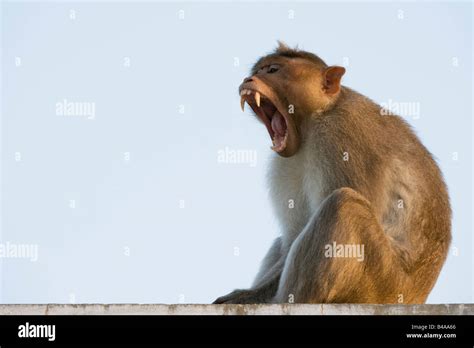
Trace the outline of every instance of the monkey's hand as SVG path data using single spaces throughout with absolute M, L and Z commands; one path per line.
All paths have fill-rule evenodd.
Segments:
M 261 299 L 261 294 L 256 290 L 252 290 L 235 290 L 227 295 L 220 297 L 213 302 L 213 304 L 251 304 L 262 303 L 266 301 L 262 298 Z

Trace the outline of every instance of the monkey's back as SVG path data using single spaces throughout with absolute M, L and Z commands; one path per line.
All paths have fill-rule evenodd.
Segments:
M 428 295 L 446 258 L 451 238 L 451 212 L 447 189 L 438 166 L 430 153 L 423 145 L 409 126 L 400 116 L 382 114 L 381 107 L 362 95 L 347 88 L 343 88 L 340 99 L 333 111 L 315 120 L 315 134 L 311 134 L 307 142 L 312 145 L 311 155 L 317 157 L 323 173 L 324 197 L 339 187 L 351 187 L 365 196 L 371 203 L 378 220 L 400 255 L 401 262 L 410 279 L 415 279 L 418 293 L 405 294 L 411 298 L 422 298 Z

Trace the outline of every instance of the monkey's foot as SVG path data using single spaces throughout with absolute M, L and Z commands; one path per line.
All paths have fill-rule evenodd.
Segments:
M 234 290 L 234 291 L 224 296 L 220 297 L 213 302 L 213 304 L 252 304 L 261 303 L 265 302 L 258 297 L 260 297 L 257 291 L 253 290 Z

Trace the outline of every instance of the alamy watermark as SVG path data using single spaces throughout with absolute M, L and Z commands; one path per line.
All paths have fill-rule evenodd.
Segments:
M 232 149 L 226 146 L 224 149 L 219 149 L 217 152 L 217 162 L 224 164 L 245 164 L 251 167 L 255 167 L 257 163 L 257 151 L 248 149 Z
M 27 321 L 25 324 L 19 325 L 18 330 L 18 338 L 45 338 L 49 341 L 55 341 L 55 324 L 42 324 L 44 325 L 36 324 L 31 324 Z
M 325 244 L 325 258 L 354 258 L 361 263 L 364 259 L 364 244 L 337 244 L 335 241 L 331 244 Z
M 405 102 L 395 101 L 390 99 L 386 102 L 381 103 L 382 108 L 379 113 L 383 116 L 390 115 L 399 115 L 405 117 L 410 117 L 414 119 L 419 119 L 421 115 L 421 107 L 419 102 L 409 102 L 411 101 Z
M 82 117 L 86 118 L 90 120 L 94 120 L 96 115 L 96 107 L 95 102 L 81 101 L 83 102 L 77 101 L 68 101 L 66 98 L 61 101 L 56 103 L 56 115 L 59 116 L 78 117 Z
M 8 242 L 0 243 L 0 258 L 23 258 L 28 259 L 32 262 L 36 262 L 38 259 L 38 244 L 17 244 Z

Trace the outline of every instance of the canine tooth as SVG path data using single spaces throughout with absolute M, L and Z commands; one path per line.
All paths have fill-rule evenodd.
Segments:
M 258 107 L 260 107 L 260 94 L 261 93 L 257 92 L 255 94 L 255 100 Z
M 241 103 L 240 101 L 241 105 L 241 108 L 244 113 L 245 99 L 242 95 L 241 99 Z

